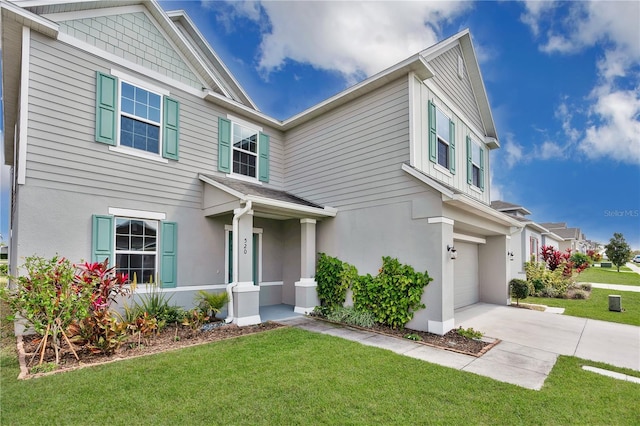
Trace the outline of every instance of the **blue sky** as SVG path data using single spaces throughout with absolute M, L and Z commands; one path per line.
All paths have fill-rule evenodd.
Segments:
M 531 218 L 538 222 L 566 222 L 571 227 L 580 227 L 589 239 L 606 243 L 614 232 L 622 232 L 634 249 L 640 249 L 640 25 L 640 2 L 556 2 L 552 1 L 452 2 L 230 2 L 160 1 L 165 10 L 182 9 L 186 11 L 238 81 L 262 111 L 278 119 L 286 119 L 357 82 L 465 28 L 470 28 L 501 143 L 501 149 L 491 152 L 491 197 L 523 205 L 532 212 Z M 0 232 L 6 236 L 7 209 L 5 177 L 3 173 L 3 194 Z

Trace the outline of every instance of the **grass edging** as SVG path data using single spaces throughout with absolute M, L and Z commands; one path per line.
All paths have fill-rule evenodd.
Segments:
M 483 341 L 490 343 L 481 349 L 478 353 L 473 353 L 453 348 L 436 345 L 424 341 L 416 340 L 410 340 L 412 342 L 435 348 L 449 351 L 471 356 L 479 358 L 502 341 L 500 339 L 484 336 L 483 337 Z M 373 333 L 400 340 L 409 340 L 409 339 L 402 338 L 392 334 L 386 333 L 382 331 L 358 326 L 349 324 L 349 325 L 342 323 L 329 320 L 325 318 L 311 316 L 307 315 L 308 318 L 338 325 L 344 328 L 350 328 Z M 490 339 L 490 341 L 484 340 L 485 339 Z

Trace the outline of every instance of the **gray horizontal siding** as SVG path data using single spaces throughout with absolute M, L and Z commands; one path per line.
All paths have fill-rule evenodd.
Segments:
M 402 78 L 329 113 L 318 119 L 290 131 L 287 135 L 287 151 L 285 173 L 287 190 L 302 197 L 321 204 L 347 209 L 366 203 L 385 203 L 388 199 L 424 191 L 424 187 L 401 170 L 402 162 L 409 162 L 409 107 L 407 78 Z
M 159 162 L 111 151 L 108 146 L 94 141 L 95 117 L 95 71 L 108 72 L 117 65 L 64 44 L 44 38 L 33 32 L 31 48 L 31 60 L 29 88 L 29 118 L 27 162 L 27 184 L 42 187 L 117 198 L 124 201 L 132 209 L 137 201 L 201 208 L 202 198 L 202 185 L 197 177 L 199 173 L 215 173 L 217 169 L 218 117 L 227 115 L 226 111 L 200 98 L 170 87 L 171 96 L 180 101 L 180 161 Z M 283 145 L 281 132 L 267 128 L 263 131 L 271 136 L 270 186 L 281 189 L 283 177 Z M 158 86 L 162 82 L 149 81 Z M 142 79 L 146 78 L 130 72 Z
M 464 69 L 464 78 L 460 79 L 457 72 L 458 62 L 458 56 L 463 57 L 460 46 L 456 46 L 431 60 L 429 63 L 435 71 L 435 75 L 432 80 L 435 85 L 452 100 L 456 107 L 460 109 L 471 122 L 475 126 L 484 132 L 484 128 L 478 107 L 466 67 Z

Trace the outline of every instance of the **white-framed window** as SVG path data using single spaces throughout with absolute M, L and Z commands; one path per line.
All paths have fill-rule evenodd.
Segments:
M 448 116 L 443 113 L 440 109 L 436 107 L 436 123 L 437 145 L 437 163 L 443 167 L 449 169 L 450 167 L 450 161 L 454 161 L 450 156 L 450 145 L 451 141 L 450 124 L 450 120 Z
M 154 154 L 160 155 L 161 151 L 162 101 L 162 95 L 135 85 L 121 79 L 120 84 L 120 124 L 119 145 L 144 151 Z
M 232 173 L 241 175 L 256 179 L 257 180 L 259 131 L 236 122 L 232 122 L 231 130 L 232 152 Z
M 112 69 L 110 74 L 96 72 L 96 142 L 109 145 L 109 150 L 166 163 L 170 160 L 179 160 L 179 119 L 180 111 L 179 102 L 171 97 L 168 90 L 148 82 Z
M 156 282 L 156 276 L 158 256 L 158 236 L 159 222 L 155 220 L 150 220 L 137 218 L 119 217 L 115 217 L 115 263 L 117 267 L 117 272 L 128 274 L 130 280 L 136 279 L 138 283 Z
M 472 186 L 472 188 L 484 191 L 485 179 L 484 157 L 485 151 L 481 144 L 472 139 L 470 136 L 467 136 L 467 183 Z
M 444 112 L 442 108 L 430 100 L 428 103 L 428 121 L 429 133 L 428 137 L 429 151 L 429 159 L 438 166 L 447 170 L 452 174 L 456 173 L 455 135 L 455 124 L 451 117 Z
M 472 179 L 472 185 L 473 185 L 479 188 L 481 187 L 481 168 L 484 169 L 481 165 L 481 147 L 477 143 L 472 141 L 471 148 L 471 157 Z
M 228 176 L 256 183 L 269 182 L 269 155 L 270 137 L 262 131 L 262 128 L 250 122 L 229 115 L 225 118 L 219 116 L 218 123 L 218 170 L 228 174 Z

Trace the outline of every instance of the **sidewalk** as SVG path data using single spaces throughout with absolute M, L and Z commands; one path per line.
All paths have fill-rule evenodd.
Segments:
M 390 350 L 396 353 L 440 365 L 477 374 L 530 389 L 540 390 L 556 361 L 558 355 L 569 355 L 633 369 L 640 371 L 640 327 L 574 317 L 550 314 L 544 312 L 480 303 L 456 311 L 456 326 L 481 330 L 488 336 L 502 341 L 480 357 L 476 357 L 436 348 L 415 342 L 321 321 L 308 317 L 294 318 L 280 322 L 306 330 L 340 337 L 367 345 Z

